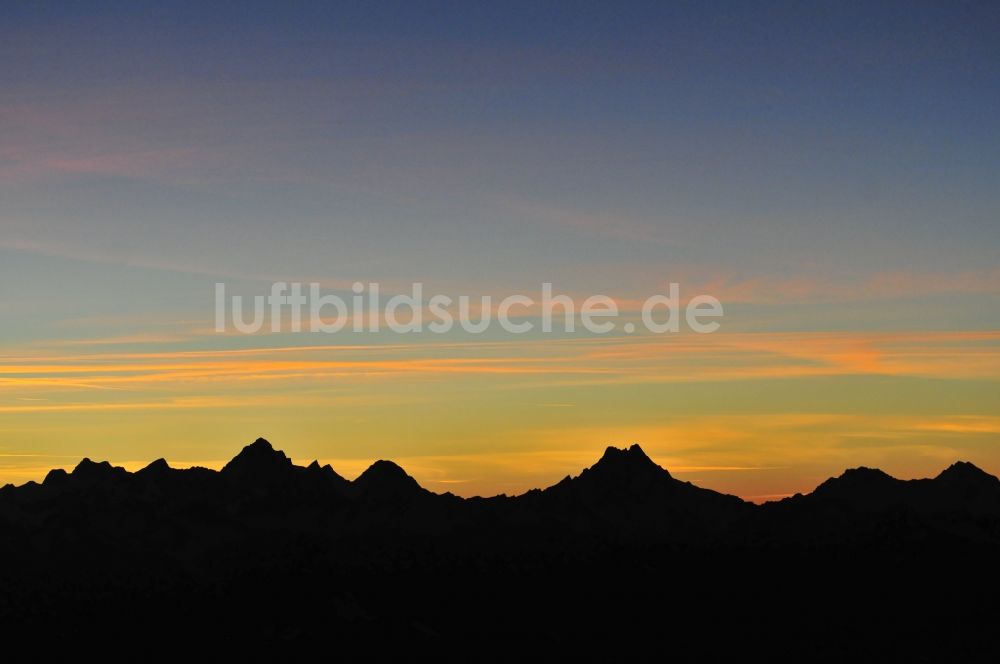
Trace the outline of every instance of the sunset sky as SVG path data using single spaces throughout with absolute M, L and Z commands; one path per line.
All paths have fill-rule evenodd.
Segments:
M 41 480 L 50 467 L 73 467 L 84 455 L 135 469 L 160 456 L 177 466 L 219 466 L 260 435 L 301 463 L 317 458 L 352 478 L 377 458 L 393 458 L 430 490 L 466 495 L 520 492 L 555 482 L 594 462 L 607 446 L 637 443 L 676 477 L 759 501 L 807 490 L 849 466 L 878 466 L 899 477 L 931 476 L 959 458 L 1000 474 L 1000 6 L 995 3 L 600 3 L 337 3 L 327 4 L 121 2 L 97 10 L 74 3 L 4 3 L 0 18 L 0 484 Z M 617 299 L 625 320 L 637 320 L 637 302 L 678 282 L 684 298 L 711 293 L 726 307 L 720 332 L 465 334 L 214 332 L 215 283 L 244 295 L 267 294 L 273 281 L 316 282 L 347 297 L 352 282 L 378 282 L 389 296 L 422 281 L 426 293 L 537 297 L 543 281 L 580 300 L 598 292 Z

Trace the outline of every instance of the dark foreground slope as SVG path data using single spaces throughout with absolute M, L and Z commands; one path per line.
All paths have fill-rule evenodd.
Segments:
M 298 467 L 263 439 L 248 446 L 221 471 L 171 469 L 162 459 L 135 473 L 84 459 L 71 474 L 53 470 L 43 483 L 0 489 L 0 635 L 5 643 L 86 645 L 124 653 L 131 647 L 167 649 L 214 641 L 234 653 L 289 653 L 320 648 L 333 654 L 353 645 L 374 656 L 391 647 L 433 648 L 471 657 L 518 649 L 530 641 L 561 653 L 618 654 L 651 647 L 671 657 L 707 659 L 754 653 L 775 658 L 840 658 L 847 654 L 965 661 L 986 658 L 998 648 L 1000 521 L 1000 481 L 969 464 L 957 463 L 932 480 L 901 481 L 871 469 L 852 469 L 805 495 L 760 507 L 674 479 L 636 447 L 608 450 L 601 460 L 578 476 L 521 496 L 467 499 L 430 493 L 392 462 L 379 461 L 352 483 L 327 466 Z

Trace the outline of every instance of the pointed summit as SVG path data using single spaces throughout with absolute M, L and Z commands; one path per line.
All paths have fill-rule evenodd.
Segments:
M 959 461 L 950 466 L 928 483 L 932 490 L 929 504 L 943 508 L 947 506 L 952 509 L 959 509 L 970 513 L 1000 515 L 1000 479 L 982 470 L 971 463 Z
M 656 485 L 662 485 L 675 482 L 668 472 L 650 459 L 637 443 L 628 448 L 622 449 L 611 446 L 607 448 L 599 461 L 592 466 L 583 470 L 579 476 L 574 478 L 568 477 L 550 489 L 573 486 L 573 491 L 581 491 L 595 498 L 599 496 L 614 496 L 637 495 Z
M 293 467 L 290 459 L 283 452 L 274 449 L 270 442 L 262 438 L 258 438 L 257 440 L 243 448 L 240 453 L 224 466 L 221 472 L 225 475 L 250 478 L 259 481 L 284 477 L 290 472 Z
M 607 447 L 602 457 L 591 469 L 616 467 L 614 468 L 628 468 L 632 470 L 646 470 L 655 469 L 670 476 L 668 472 L 653 462 L 637 443 L 627 448 L 618 448 L 611 446 Z
M 259 437 L 252 443 L 244 447 L 240 454 L 275 454 L 273 453 L 283 454 L 282 452 L 276 451 L 270 442 L 264 438 Z
M 344 495 L 348 495 L 352 492 L 351 483 L 336 472 L 331 465 L 327 464 L 321 466 L 316 459 L 307 466 L 305 470 L 308 477 L 315 478 L 325 483 L 331 483 Z
M 164 458 L 159 458 L 138 471 L 137 472 L 138 475 L 160 475 L 172 470 L 167 462 Z
M 599 461 L 582 472 L 580 479 L 585 479 L 590 482 L 597 482 L 603 485 L 623 487 L 627 485 L 633 486 L 637 483 L 644 485 L 649 482 L 657 482 L 665 479 L 672 480 L 670 473 L 658 465 L 650 459 L 637 443 L 627 448 L 608 447 Z
M 982 470 L 970 462 L 962 461 L 958 461 L 950 466 L 939 474 L 933 481 L 947 484 L 960 485 L 995 486 L 1000 484 L 1000 479 Z
M 99 469 L 106 468 L 110 468 L 110 463 L 106 461 L 100 462 L 94 462 L 88 457 L 84 457 L 77 465 L 71 473 L 75 475 L 79 474 L 83 475 L 94 472 L 100 472 Z
M 698 487 L 672 477 L 669 472 L 651 460 L 637 443 L 627 448 L 608 447 L 599 461 L 575 477 L 569 477 L 541 492 L 538 497 L 543 501 L 552 501 L 547 506 L 558 514 L 565 513 L 569 505 L 574 505 L 573 510 L 582 507 L 587 514 L 598 514 L 624 528 L 667 527 L 678 514 L 695 515 L 699 519 L 707 518 L 711 515 L 727 519 L 744 509 L 745 504 L 741 499 Z

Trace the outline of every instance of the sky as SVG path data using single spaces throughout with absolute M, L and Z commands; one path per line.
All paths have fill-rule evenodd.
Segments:
M 5 3 L 0 17 L 0 483 L 40 480 L 51 467 L 72 467 L 84 456 L 136 469 L 161 456 L 175 465 L 221 466 L 245 444 L 263 435 L 301 464 L 317 458 L 352 478 L 377 458 L 392 458 L 433 491 L 489 495 L 550 484 L 596 461 L 606 446 L 637 443 L 678 478 L 759 501 L 808 490 L 849 466 L 878 466 L 899 477 L 930 477 L 959 458 L 1000 474 L 1000 28 L 996 3 L 447 3 L 56 3 Z M 215 332 L 215 283 L 233 294 L 267 294 L 274 281 L 314 283 L 347 296 L 352 283 L 378 282 L 389 296 L 423 282 L 425 292 L 478 295 L 539 294 L 543 281 L 577 300 L 606 293 L 632 321 L 643 299 L 679 283 L 683 298 L 710 293 L 726 308 L 717 333 L 473 334 Z

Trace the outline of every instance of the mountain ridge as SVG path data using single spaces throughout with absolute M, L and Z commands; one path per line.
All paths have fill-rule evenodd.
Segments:
M 655 463 L 637 443 L 623 448 L 608 446 L 598 461 L 575 476 L 569 475 L 550 487 L 531 489 L 519 495 L 478 496 L 463 498 L 449 494 L 438 494 L 425 488 L 396 463 L 384 459 L 375 461 L 353 480 L 346 479 L 328 464 L 320 465 L 317 459 L 306 466 L 296 466 L 286 454 L 261 437 L 244 447 L 218 471 L 198 467 L 173 469 L 164 458 L 158 458 L 139 470 L 130 472 L 107 461 L 96 462 L 85 456 L 70 472 L 59 468 L 51 469 L 41 483 L 29 482 L 23 485 L 5 484 L 0 490 L 17 491 L 29 486 L 63 486 L 70 483 L 87 485 L 109 480 L 193 471 L 250 481 L 271 482 L 278 480 L 294 480 L 305 475 L 334 483 L 347 495 L 358 496 L 382 493 L 402 497 L 447 495 L 462 500 L 512 499 L 539 493 L 567 491 L 570 486 L 586 485 L 593 490 L 613 494 L 641 493 L 656 485 L 677 487 L 684 486 L 754 505 L 732 494 L 726 494 L 675 479 L 669 471 Z M 933 477 L 905 480 L 896 478 L 879 469 L 863 466 L 846 469 L 841 475 L 827 479 L 810 492 L 756 505 L 760 507 L 819 495 L 835 499 L 847 497 L 879 500 L 894 496 L 902 488 L 924 483 L 1000 491 L 1000 479 L 969 462 L 958 460 Z
M 377 643 L 393 634 L 412 643 L 471 636 L 493 646 L 519 634 L 535 639 L 566 635 L 580 648 L 592 649 L 596 635 L 610 635 L 619 650 L 622 635 L 655 635 L 660 646 L 665 624 L 700 662 L 717 641 L 745 645 L 763 637 L 770 653 L 777 624 L 790 638 L 822 630 L 819 655 L 832 643 L 869 643 L 884 632 L 888 616 L 905 629 L 917 654 L 927 654 L 923 635 L 948 633 L 993 644 L 1000 586 L 994 571 L 1000 551 L 1000 480 L 966 463 L 953 464 L 933 478 L 902 481 L 870 468 L 849 469 L 808 494 L 759 505 L 676 479 L 637 446 L 607 449 L 595 463 L 549 487 L 511 496 L 465 498 L 428 491 L 394 462 L 379 459 L 352 481 L 316 461 L 300 467 L 262 438 L 240 451 L 222 470 L 172 468 L 161 458 L 132 473 L 106 462 L 82 461 L 71 471 L 52 470 L 43 481 L 0 490 L 0 633 L 51 639 L 54 633 L 76 645 L 82 635 L 103 640 L 111 627 L 147 646 L 168 632 L 208 639 L 241 634 L 236 646 L 259 651 L 263 642 L 287 654 L 290 643 L 328 649 L 331 642 Z M 787 644 L 800 662 L 801 640 Z

